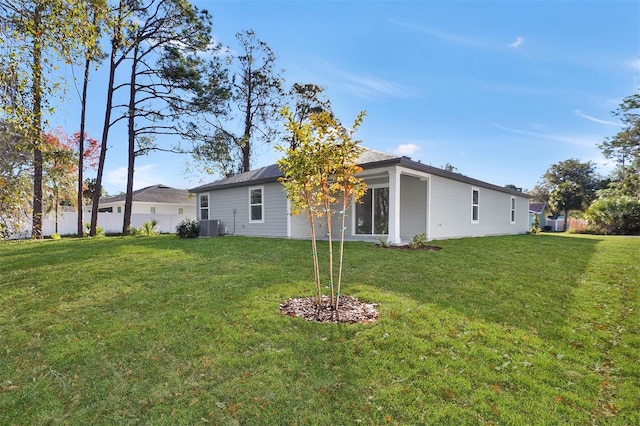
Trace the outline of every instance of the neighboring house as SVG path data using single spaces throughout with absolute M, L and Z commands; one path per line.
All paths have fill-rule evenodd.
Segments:
M 194 219 L 196 210 L 194 203 L 194 197 L 190 194 L 188 190 L 172 188 L 164 185 L 155 185 L 133 191 L 132 214 L 162 214 L 183 215 Z M 115 213 L 124 213 L 125 200 L 126 194 L 119 194 L 119 195 L 100 199 L 98 212 Z M 86 206 L 86 212 L 91 212 L 91 206 Z
M 407 157 L 401 157 L 366 149 L 357 162 L 364 170 L 358 175 L 365 180 L 368 190 L 361 203 L 352 205 L 349 211 L 346 233 L 349 239 L 374 241 L 382 237 L 392 244 L 402 244 L 416 235 L 426 231 L 429 239 L 438 239 L 493 235 L 522 234 L 528 231 L 529 197 L 523 193 L 422 164 Z M 196 195 L 197 217 L 206 235 L 214 235 L 219 231 L 224 234 L 294 238 L 309 238 L 310 232 L 306 214 L 290 215 L 290 205 L 279 179 L 283 175 L 276 165 L 270 165 L 188 190 Z M 326 235 L 326 230 L 319 224 L 318 235 Z M 332 232 L 339 232 L 338 220 L 333 220 L 337 227 Z
M 539 228 L 545 231 L 545 227 L 551 226 L 547 223 L 552 217 L 552 213 L 547 203 L 543 202 L 537 203 L 529 203 L 529 230 L 533 223 L 534 217 L 537 213 L 539 221 Z

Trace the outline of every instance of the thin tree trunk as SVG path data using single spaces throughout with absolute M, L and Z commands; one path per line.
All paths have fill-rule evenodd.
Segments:
M 325 196 L 325 212 L 326 218 L 327 232 L 329 255 L 329 271 L 330 299 L 331 306 L 334 310 L 337 309 L 337 305 L 335 303 L 335 291 L 333 279 L 333 253 L 332 236 L 331 205 L 330 201 L 328 197 L 329 195 L 327 189 Z M 328 181 L 325 185 L 329 185 Z
M 138 51 L 139 46 L 136 44 L 133 53 L 133 57 L 131 69 L 130 81 L 128 121 L 128 163 L 127 184 L 125 200 L 124 213 L 122 232 L 124 235 L 128 235 L 130 231 L 132 210 L 133 186 L 135 159 L 135 110 L 136 88 L 136 75 Z
M 87 51 L 87 58 L 85 62 L 82 97 L 81 104 L 80 133 L 78 143 L 78 162 L 77 211 L 77 235 L 79 238 L 83 237 L 83 180 L 84 158 L 84 148 L 85 126 L 87 93 L 90 65 L 91 61 Z
M 123 1 L 120 1 L 120 14 L 118 22 L 114 24 L 114 33 L 112 36 L 112 46 L 110 56 L 109 81 L 107 91 L 107 96 L 101 143 L 100 153 L 96 178 L 95 192 L 93 196 L 91 215 L 90 235 L 95 237 L 96 233 L 99 205 L 99 201 L 102 193 L 102 181 L 106 156 L 108 136 L 111 124 L 111 116 L 113 101 L 115 73 L 117 66 L 116 62 L 117 44 L 117 39 L 119 35 L 122 16 Z
M 345 222 L 347 206 L 349 197 L 347 193 L 347 189 L 345 187 L 343 194 L 343 204 L 341 214 L 340 246 L 339 249 L 339 265 L 337 283 L 336 306 L 337 307 L 339 303 L 339 299 L 341 294 L 341 281 L 343 269 L 344 238 L 345 232 Z
M 38 239 L 43 238 L 42 227 L 42 199 L 43 191 L 42 187 L 43 169 L 43 160 L 41 148 L 42 134 L 42 69 L 42 49 L 40 37 L 37 35 L 40 31 L 41 21 L 41 6 L 39 2 L 36 2 L 34 14 L 33 61 L 31 65 L 33 74 L 32 88 L 33 104 L 33 124 L 31 134 L 33 141 L 34 176 L 33 189 L 32 237 Z

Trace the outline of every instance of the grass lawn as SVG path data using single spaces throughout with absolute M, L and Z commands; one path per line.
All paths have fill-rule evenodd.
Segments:
M 279 304 L 287 298 L 312 295 L 313 281 L 310 242 L 236 237 L 184 240 L 173 237 L 119 237 L 0 243 L 0 425 L 75 424 L 231 425 L 372 424 L 506 424 L 577 424 L 640 425 L 640 238 L 543 235 L 440 240 L 441 251 L 413 252 L 380 249 L 368 243 L 347 243 L 343 293 L 380 304 L 380 320 L 373 324 L 318 324 L 279 314 Z

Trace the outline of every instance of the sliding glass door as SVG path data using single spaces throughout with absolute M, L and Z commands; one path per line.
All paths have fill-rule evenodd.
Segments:
M 361 202 L 356 204 L 356 234 L 367 235 L 384 235 L 388 234 L 389 200 L 389 187 L 374 187 L 368 189 Z

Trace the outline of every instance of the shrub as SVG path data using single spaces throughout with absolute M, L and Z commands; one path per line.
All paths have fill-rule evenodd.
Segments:
M 635 234 L 640 233 L 640 200 L 626 196 L 602 198 L 594 201 L 586 212 L 586 216 L 592 228 L 595 232 L 606 234 Z
M 151 218 L 151 220 L 144 222 L 141 227 L 137 229 L 132 226 L 129 229 L 129 234 L 136 236 L 155 236 L 159 234 L 159 232 L 157 229 L 157 220 Z
M 195 238 L 199 236 L 199 228 L 198 223 L 194 220 L 189 219 L 185 219 L 176 226 L 176 232 L 179 238 Z
M 142 224 L 142 225 L 138 230 L 138 235 L 146 236 L 147 237 L 151 237 L 159 234 L 158 230 L 159 229 L 155 227 L 158 225 L 158 221 L 154 219 L 151 219 Z
M 54 240 L 56 240 L 61 239 L 61 235 L 59 233 L 55 232 L 56 233 L 51 234 L 51 238 Z
M 96 237 L 105 235 L 105 231 L 103 227 L 97 226 L 96 227 Z M 83 225 L 85 225 L 85 234 L 88 235 L 89 235 L 91 226 L 92 225 L 88 222 L 87 222 Z
M 538 213 L 534 214 L 534 215 L 530 231 L 528 231 L 532 234 L 533 234 L 537 235 L 541 233 L 539 217 Z
M 415 250 L 423 248 L 427 246 L 427 234 L 428 233 L 424 232 L 414 236 L 410 242 L 408 243 L 408 247 L 411 249 Z

